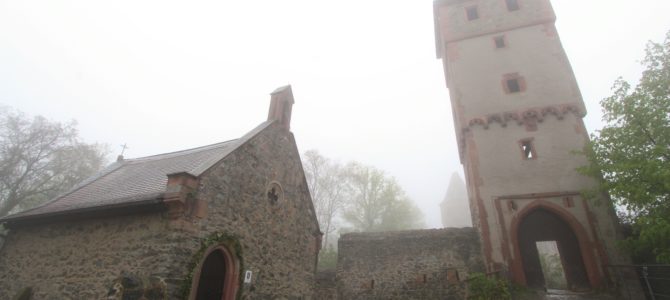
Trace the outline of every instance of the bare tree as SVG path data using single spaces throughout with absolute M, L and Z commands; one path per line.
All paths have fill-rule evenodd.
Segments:
M 336 218 L 343 206 L 344 202 L 342 184 L 343 185 L 341 167 L 339 163 L 333 162 L 328 159 L 315 150 L 308 150 L 303 155 L 303 166 L 319 223 L 320 226 L 324 233 L 324 239 L 323 244 L 327 247 L 329 237 L 337 228 L 337 222 Z
M 107 151 L 106 147 L 98 144 L 85 144 L 79 140 L 75 121 L 65 124 L 50 121 L 38 115 L 32 119 L 22 113 L 13 111 L 7 108 L 0 108 L 0 216 L 6 215 L 14 210 L 26 209 L 44 202 L 70 189 L 76 184 L 101 169 L 105 165 Z

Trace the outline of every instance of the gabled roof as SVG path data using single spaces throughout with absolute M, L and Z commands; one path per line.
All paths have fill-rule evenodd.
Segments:
M 140 158 L 124 160 L 112 164 L 102 171 L 86 180 L 66 193 L 41 206 L 0 219 L 0 222 L 4 222 L 66 214 L 78 211 L 88 211 L 137 204 L 147 202 L 160 203 L 165 190 L 168 179 L 167 175 L 178 173 L 187 173 L 197 177 L 205 172 L 275 121 L 266 121 L 239 139 L 233 140 L 196 148 Z

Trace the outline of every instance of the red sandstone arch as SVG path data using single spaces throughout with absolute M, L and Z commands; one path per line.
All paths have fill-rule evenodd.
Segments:
M 510 270 L 512 277 L 515 282 L 523 285 L 527 285 L 527 281 L 521 256 L 520 244 L 518 235 L 521 222 L 527 215 L 539 209 L 543 209 L 553 213 L 565 222 L 572 230 L 576 236 L 578 241 L 581 254 L 589 282 L 592 288 L 597 288 L 602 286 L 602 277 L 598 270 L 594 250 L 596 249 L 595 244 L 589 237 L 586 230 L 572 214 L 568 212 L 558 205 L 542 200 L 536 200 L 525 207 L 512 219 L 511 226 L 511 240 L 513 245 L 514 257 L 510 263 Z
M 200 281 L 205 264 L 212 255 L 220 255 L 223 259 L 223 270 L 221 270 L 224 275 L 222 282 L 223 288 L 221 295 L 221 300 L 234 300 L 239 286 L 239 263 L 231 251 L 227 249 L 224 245 L 215 245 L 208 248 L 205 252 L 201 260 L 198 264 L 195 273 L 194 272 L 189 300 L 196 300 L 198 296 L 198 290 L 200 286 Z

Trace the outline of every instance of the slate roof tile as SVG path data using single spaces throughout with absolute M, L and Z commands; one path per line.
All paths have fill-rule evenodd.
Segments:
M 0 219 L 0 222 L 34 216 L 55 214 L 75 210 L 111 206 L 159 198 L 165 191 L 168 175 L 183 172 L 198 176 L 204 172 L 272 123 L 273 122 L 265 122 L 239 139 L 219 143 L 201 147 L 169 153 L 121 161 L 112 164 L 102 171 L 81 183 L 68 192 L 41 206 Z

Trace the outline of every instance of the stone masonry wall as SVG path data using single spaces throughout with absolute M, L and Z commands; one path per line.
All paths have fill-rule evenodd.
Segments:
M 473 228 L 448 228 L 438 229 L 377 233 L 352 233 L 343 235 L 339 241 L 337 275 L 339 299 L 463 299 L 465 291 L 464 281 L 470 272 L 483 271 L 478 235 Z
M 317 255 L 317 246 L 321 243 L 315 236 L 319 231 L 295 142 L 292 135 L 276 124 L 274 124 L 233 153 L 218 166 L 214 167 L 201 181 L 199 197 L 209 200 L 209 215 L 201 224 L 202 233 L 225 232 L 238 236 L 241 246 L 244 270 L 252 270 L 253 274 L 252 283 L 243 285 L 243 299 L 312 299 Z M 267 196 L 267 188 L 273 182 L 280 183 L 284 195 L 275 202 Z
M 253 276 L 251 284 L 240 283 L 241 299 L 313 299 L 313 290 L 319 230 L 313 211 L 298 154 L 292 135 L 273 123 L 201 177 L 199 189 L 195 196 L 207 204 L 207 217 L 192 222 L 192 226 L 180 227 L 164 213 L 150 213 L 53 223 L 12 229 L 0 254 L 0 299 L 11 299 L 26 288 L 32 288 L 34 299 L 108 299 L 117 299 L 118 289 L 126 289 L 125 299 L 139 299 L 142 295 L 148 299 L 182 299 L 191 282 L 188 277 L 196 272 L 192 262 L 199 260 L 198 254 L 207 238 L 217 234 L 230 237 L 239 245 L 241 272 L 252 270 Z M 284 195 L 275 202 L 267 197 L 267 188 L 271 182 L 280 184 Z
M 333 300 L 337 299 L 337 295 L 336 270 L 325 270 L 317 272 L 315 280 L 315 299 L 326 300 Z
M 170 262 L 184 241 L 181 233 L 168 230 L 168 223 L 158 214 L 147 214 L 101 219 L 93 219 L 58 223 L 14 229 L 10 234 L 5 245 L 0 251 L 0 299 L 11 299 L 24 288 L 32 288 L 34 294 L 33 299 L 103 299 L 110 289 L 114 280 L 122 276 L 143 277 L 154 277 L 169 281 L 169 275 L 175 271 Z

